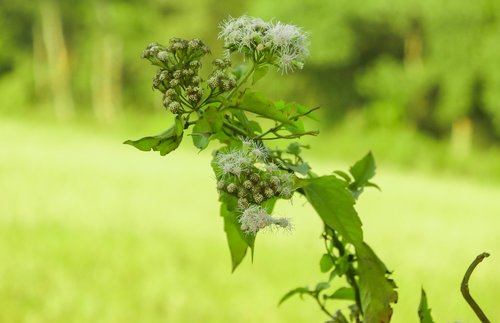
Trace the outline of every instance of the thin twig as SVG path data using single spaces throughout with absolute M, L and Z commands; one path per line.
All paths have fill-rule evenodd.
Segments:
M 489 253 L 483 252 L 475 258 L 475 259 L 468 268 L 463 278 L 461 285 L 461 291 L 463 296 L 481 322 L 486 323 L 490 323 L 489 319 L 486 316 L 482 310 L 472 297 L 470 294 L 469 289 L 468 283 L 471 275 L 475 268 L 479 263 L 483 261 L 483 259 L 489 256 Z
M 280 135 L 276 133 L 274 133 L 275 137 L 263 138 L 258 138 L 261 140 L 269 140 L 284 139 L 288 139 L 299 138 L 305 135 L 310 135 L 315 136 L 319 134 L 319 131 L 310 131 L 306 132 L 294 134 L 286 135 Z
M 275 133 L 279 130 L 285 126 L 285 123 L 281 123 L 276 126 L 272 128 L 269 129 L 257 137 L 257 139 L 261 139 L 265 136 L 270 133 Z M 298 114 L 293 116 L 287 119 L 294 121 L 292 120 L 296 120 L 299 118 L 307 115 L 320 108 L 319 106 L 317 107 L 312 108 L 304 113 Z
M 317 302 L 323 312 L 329 316 L 330 318 L 334 318 L 334 316 L 328 311 L 324 305 L 319 299 L 319 294 L 314 296 L 313 296 Z

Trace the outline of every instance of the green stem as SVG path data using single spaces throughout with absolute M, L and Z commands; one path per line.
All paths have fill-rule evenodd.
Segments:
M 248 137 L 248 134 L 243 130 L 237 127 L 226 121 L 223 121 L 223 126 L 235 132 L 244 137 Z
M 356 272 L 354 268 L 353 267 L 351 262 L 349 262 L 349 267 L 347 271 L 346 272 L 346 277 L 347 281 L 352 288 L 353 288 L 355 297 L 356 304 L 357 306 L 361 313 L 362 311 L 361 300 L 360 295 L 360 291 L 359 287 L 355 278 Z M 338 238 L 333 230 L 332 230 L 331 234 L 334 245 L 339 251 L 339 255 L 340 257 L 344 256 L 346 252 L 345 247 L 342 243 Z
M 468 283 L 471 275 L 474 270 L 479 263 L 483 261 L 483 259 L 489 256 L 489 253 L 483 252 L 475 258 L 475 259 L 468 268 L 463 278 L 461 285 L 461 291 L 465 299 L 481 322 L 485 323 L 489 323 L 490 321 L 486 316 L 482 310 L 472 297 L 469 292 L 469 288 Z
M 319 294 L 317 294 L 313 296 L 317 302 L 323 312 L 329 316 L 330 318 L 334 318 L 334 316 L 328 311 L 324 305 L 319 299 Z
M 235 87 L 235 88 L 232 89 L 226 97 L 226 99 L 230 99 L 241 86 L 247 81 L 250 76 L 254 71 L 256 67 L 254 62 L 252 62 L 251 68 L 242 76 Z

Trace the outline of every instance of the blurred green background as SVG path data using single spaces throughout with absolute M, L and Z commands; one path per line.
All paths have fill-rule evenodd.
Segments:
M 358 206 L 368 241 L 394 273 L 401 299 L 395 307 L 394 322 L 416 322 L 421 285 L 426 288 L 436 322 L 473 322 L 477 320 L 460 296 L 459 283 L 468 264 L 483 250 L 493 254 L 475 272 L 470 283 L 472 293 L 492 320 L 500 319 L 497 299 L 500 288 L 500 119 L 500 0 L 458 1 L 333 1 L 291 0 L 286 2 L 193 0 L 188 2 L 157 0 L 104 1 L 0 0 L 0 165 L 0 322 L 321 322 L 326 320 L 311 300 L 293 299 L 277 308 L 277 300 L 289 289 L 327 278 L 319 274 L 321 224 L 302 198 L 278 206 L 276 214 L 293 217 L 296 229 L 292 234 L 264 233 L 259 236 L 254 264 L 248 259 L 233 275 L 218 210 L 217 195 L 209 164 L 210 151 L 195 152 L 186 137 L 181 148 L 168 157 L 136 151 L 121 141 L 161 132 L 170 125 L 170 118 L 160 105 L 161 96 L 150 89 L 154 69 L 139 56 L 150 41 L 167 42 L 170 37 L 200 38 L 208 43 L 216 58 L 221 52 L 217 26 L 225 17 L 245 14 L 297 24 L 311 33 L 311 56 L 303 70 L 287 76 L 274 72 L 258 86 L 272 97 L 319 106 L 320 123 L 309 124 L 322 135 L 304 140 L 313 147 L 305 153 L 318 173 L 346 167 L 372 149 L 379 164 L 377 180 L 383 191 L 367 191 Z

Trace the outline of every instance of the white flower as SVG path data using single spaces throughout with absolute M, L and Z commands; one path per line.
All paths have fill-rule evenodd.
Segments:
M 274 218 L 269 215 L 265 209 L 260 206 L 256 205 L 249 205 L 242 213 L 239 219 L 239 222 L 243 231 L 248 234 L 256 235 L 258 231 L 272 225 L 278 226 L 285 229 L 291 229 L 292 226 L 288 218 Z
M 220 26 L 221 30 L 218 37 L 224 41 L 224 45 L 228 49 L 229 54 L 234 51 L 242 52 L 247 56 L 255 59 L 255 53 L 264 52 L 272 54 L 263 56 L 257 55 L 258 58 L 266 57 L 266 63 L 275 64 L 284 74 L 297 68 L 302 68 L 305 60 L 309 53 L 308 48 L 309 42 L 307 33 L 297 26 L 289 24 L 265 22 L 261 19 L 244 15 L 238 18 L 230 18 L 224 21 Z
M 235 150 L 225 153 L 219 153 L 216 158 L 216 164 L 219 169 L 219 177 L 223 177 L 226 175 L 231 174 L 239 177 L 243 171 L 249 167 L 251 163 L 251 161 L 249 157 L 243 154 L 242 150 Z
M 279 22 L 274 25 L 268 30 L 266 40 L 270 41 L 273 48 L 277 50 L 284 50 L 293 49 L 293 52 L 300 53 L 307 55 L 308 51 L 307 47 L 309 42 L 306 33 L 296 26 L 289 24 L 283 24 Z
M 264 36 L 264 32 L 269 28 L 269 24 L 260 19 L 244 15 L 237 18 L 230 17 L 220 25 L 221 30 L 219 34 L 218 38 L 223 40 L 226 48 L 233 49 L 241 52 L 245 49 L 253 50 L 257 45 L 255 40 Z
M 269 163 L 269 164 L 264 165 L 264 169 L 269 172 L 272 173 L 277 172 L 279 169 L 277 165 L 273 163 Z

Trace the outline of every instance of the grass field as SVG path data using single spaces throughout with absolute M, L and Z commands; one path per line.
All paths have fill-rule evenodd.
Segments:
M 234 274 L 230 273 L 230 260 L 218 211 L 217 196 L 209 165 L 210 151 L 198 153 L 184 145 L 171 156 L 162 159 L 158 154 L 140 152 L 120 142 L 145 132 L 141 129 L 120 130 L 3 119 L 0 123 L 0 252 L 0 322 L 322 322 L 326 319 L 311 300 L 293 299 L 277 308 L 277 302 L 283 293 L 294 287 L 314 283 L 323 277 L 318 274 L 318 260 L 322 252 L 319 236 L 321 226 L 312 210 L 299 198 L 278 206 L 277 214 L 293 217 L 296 230 L 292 234 L 266 233 L 259 236 L 253 265 L 248 258 Z M 357 206 L 364 224 L 366 239 L 390 268 L 399 287 L 400 301 L 395 307 L 394 322 L 418 322 L 417 309 L 421 286 L 425 287 L 435 320 L 439 322 L 478 322 L 461 297 L 458 287 L 464 271 L 477 254 L 486 250 L 493 255 L 479 266 L 470 281 L 471 291 L 493 322 L 500 320 L 500 188 L 476 182 L 398 173 L 379 164 L 377 181 L 384 191 L 367 191 Z M 339 167 L 339 163 L 318 160 L 312 163 L 317 172 L 328 172 Z

